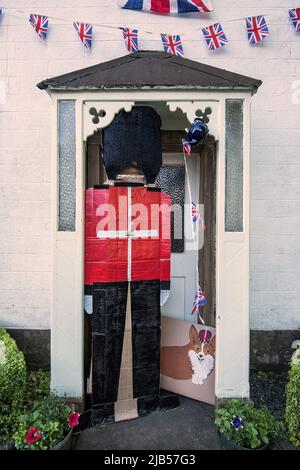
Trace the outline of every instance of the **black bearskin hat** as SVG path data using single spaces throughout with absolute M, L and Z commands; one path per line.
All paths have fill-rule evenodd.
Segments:
M 144 106 L 138 106 L 133 108 L 131 112 L 120 111 L 111 124 L 102 130 L 102 155 L 107 175 L 109 179 L 116 179 L 116 176 L 121 173 L 123 169 L 131 164 L 135 164 L 143 173 L 148 184 L 154 182 L 162 164 L 162 154 L 160 133 L 161 121 L 160 117 L 153 108 Z

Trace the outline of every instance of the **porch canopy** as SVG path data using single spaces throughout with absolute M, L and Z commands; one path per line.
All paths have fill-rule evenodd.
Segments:
M 40 89 L 57 90 L 89 90 L 131 88 L 168 88 L 213 90 L 250 90 L 255 94 L 262 81 L 194 61 L 158 51 L 140 51 L 119 58 L 42 81 L 37 85 Z
M 37 86 L 51 95 L 53 113 L 52 218 L 52 282 L 51 301 L 52 305 L 51 326 L 51 387 L 59 393 L 81 397 L 83 388 L 83 328 L 84 244 L 85 142 L 97 131 L 109 125 L 120 110 L 130 111 L 133 106 L 142 104 L 154 107 L 162 118 L 162 130 L 182 130 L 208 110 L 210 134 L 216 142 L 216 225 L 215 236 L 216 264 L 215 287 L 216 348 L 216 379 L 215 392 L 217 397 L 249 396 L 249 164 L 250 142 L 250 105 L 251 97 L 261 85 L 261 81 L 204 64 L 156 51 L 140 51 L 109 61 L 42 81 Z M 190 300 L 185 305 L 185 311 L 190 312 Z M 185 280 L 185 285 L 192 285 Z

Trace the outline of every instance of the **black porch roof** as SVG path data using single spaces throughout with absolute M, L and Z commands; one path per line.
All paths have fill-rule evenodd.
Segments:
M 37 85 L 39 89 L 60 90 L 91 90 L 95 89 L 146 88 L 211 89 L 230 89 L 251 90 L 254 94 L 262 82 L 255 79 L 201 63 L 158 51 L 140 51 L 119 58 L 42 81 Z

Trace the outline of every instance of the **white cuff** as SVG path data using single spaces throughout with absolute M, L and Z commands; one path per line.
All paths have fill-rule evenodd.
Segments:
M 92 314 L 93 312 L 93 296 L 91 295 L 85 295 L 84 298 L 84 307 L 87 314 Z
M 160 305 L 161 307 L 165 304 L 168 299 L 170 294 L 170 290 L 161 290 L 160 293 Z

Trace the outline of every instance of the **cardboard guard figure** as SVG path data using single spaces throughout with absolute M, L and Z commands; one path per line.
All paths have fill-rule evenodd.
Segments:
M 153 184 L 162 163 L 160 140 L 160 118 L 151 107 L 135 107 L 130 113 L 120 112 L 111 125 L 103 131 L 103 159 L 108 179 L 105 184 L 86 189 L 85 258 L 85 309 L 92 317 L 92 423 L 95 424 L 133 418 L 160 407 L 159 387 L 160 371 L 160 306 L 167 299 L 170 286 L 170 197 Z

